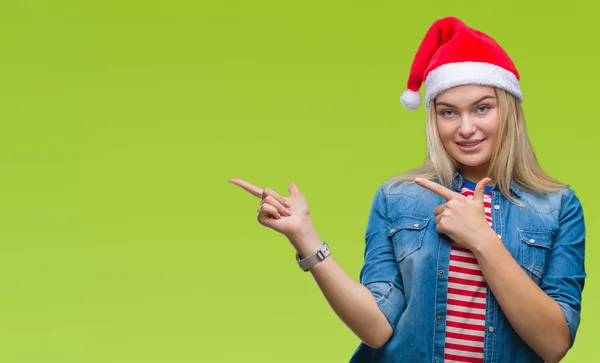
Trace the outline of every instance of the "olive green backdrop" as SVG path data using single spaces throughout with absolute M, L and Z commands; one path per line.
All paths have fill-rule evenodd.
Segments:
M 358 279 L 368 210 L 376 188 L 391 176 L 420 164 L 425 159 L 424 110 L 406 111 L 399 102 L 414 53 L 431 22 L 452 14 L 495 37 L 509 51 L 522 75 L 529 132 L 540 162 L 549 174 L 572 185 L 584 204 L 588 229 L 588 275 L 579 338 L 565 362 L 593 362 L 597 349 L 595 328 L 600 322 L 600 280 L 598 276 L 600 199 L 597 192 L 598 153 L 596 95 L 599 59 L 595 24 L 599 6 L 580 1 L 561 2 L 559 7 L 519 1 L 327 1 L 282 2 L 278 1 L 53 1 L 3 0 L 0 11 L 0 362 L 75 362 L 346 362 L 359 342 L 332 312 L 309 274 L 299 271 L 292 248 L 283 237 L 255 222 L 258 200 L 227 181 L 234 176 L 284 192 L 289 181 L 294 181 L 307 196 L 317 228 L 345 270 Z

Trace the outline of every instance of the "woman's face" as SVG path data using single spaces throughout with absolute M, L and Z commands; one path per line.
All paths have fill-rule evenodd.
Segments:
M 474 179 L 480 179 L 486 176 L 488 166 L 492 155 L 497 126 L 497 101 L 493 87 L 473 85 L 465 85 L 452 88 L 440 94 L 435 101 L 435 108 L 438 132 L 443 145 L 446 150 L 460 165 L 465 178 Z

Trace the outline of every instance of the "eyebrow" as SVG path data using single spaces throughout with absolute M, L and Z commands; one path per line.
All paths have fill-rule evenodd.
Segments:
M 495 99 L 495 96 L 490 95 L 486 95 L 475 101 L 470 104 L 470 106 L 473 106 L 478 103 L 486 99 Z M 457 106 L 444 102 L 437 102 L 436 100 L 436 106 L 441 105 L 443 105 L 449 107 L 455 107 Z

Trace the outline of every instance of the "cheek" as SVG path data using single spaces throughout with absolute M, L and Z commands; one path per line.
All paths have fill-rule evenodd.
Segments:
M 494 111 L 489 114 L 486 118 L 482 124 L 482 130 L 486 135 L 487 137 L 492 139 L 495 137 L 497 129 L 498 122 L 497 117 L 497 113 L 495 109 Z
M 453 128 L 448 124 L 450 123 L 439 123 L 437 124 L 438 132 L 439 136 L 442 143 L 447 144 L 448 142 L 452 142 L 453 134 Z

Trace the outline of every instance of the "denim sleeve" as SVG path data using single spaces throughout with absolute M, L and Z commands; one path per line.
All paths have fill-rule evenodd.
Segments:
M 360 273 L 360 281 L 372 294 L 381 310 L 394 330 L 405 307 L 404 291 L 392 243 L 388 235 L 386 199 L 382 186 L 378 190 L 375 196 L 370 210 L 365 237 L 364 263 Z
M 542 289 L 559 304 L 570 330 L 572 347 L 580 321 L 581 299 L 586 273 L 584 264 L 585 246 L 585 229 L 583 211 L 580 201 L 570 188 L 562 197 L 562 205 L 559 217 L 559 228 L 557 232 L 546 272 L 540 284 Z

